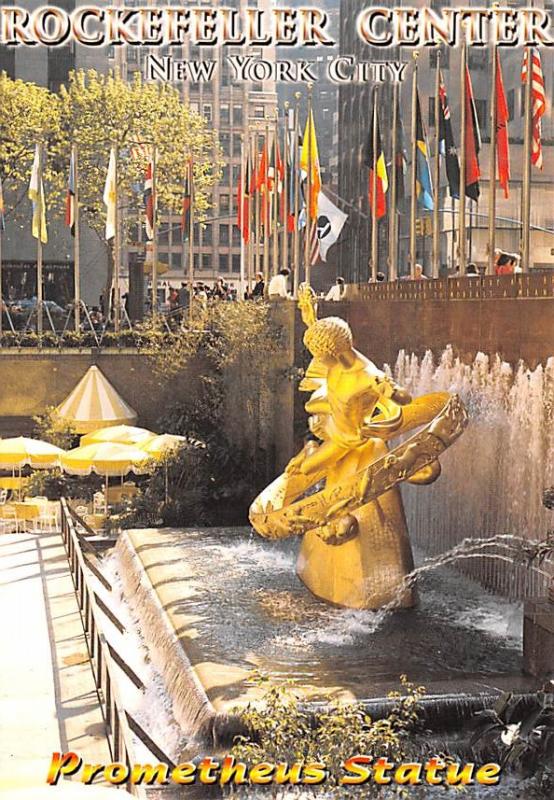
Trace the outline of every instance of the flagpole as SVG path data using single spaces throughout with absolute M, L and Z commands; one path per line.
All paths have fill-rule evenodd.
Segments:
M 312 84 L 308 83 L 307 89 L 308 95 L 308 123 L 307 128 L 308 134 L 307 167 L 308 165 L 307 184 L 307 189 L 305 201 L 306 215 L 305 235 L 304 246 L 304 257 L 305 279 L 306 284 L 310 287 L 311 269 L 310 259 L 311 231 L 312 222 L 311 217 L 312 166 Z
M 120 219 L 118 203 L 119 198 L 118 185 L 118 164 L 119 148 L 115 143 L 114 148 L 115 173 L 114 190 L 115 195 L 114 202 L 114 243 L 113 248 L 114 270 L 114 330 L 117 334 L 120 329 L 120 289 L 119 284 L 120 262 Z
M 74 218 L 73 222 L 74 226 L 74 302 L 75 306 L 74 313 L 74 319 L 75 331 L 79 333 L 80 327 L 80 305 L 81 301 L 80 294 L 80 231 L 79 208 L 78 169 L 78 152 L 77 145 L 73 142 L 72 149 L 74 188 L 73 198 Z
M 522 268 L 526 273 L 529 269 L 530 251 L 530 220 L 531 198 L 531 153 L 532 131 L 532 89 L 533 67 L 533 47 L 526 48 L 527 68 L 525 88 L 524 122 L 523 175 L 521 209 L 522 226 L 521 239 Z
M 42 171 L 43 173 L 43 146 L 41 142 L 38 147 L 38 201 L 40 205 L 39 211 L 40 213 L 37 243 L 37 334 L 42 337 L 43 329 L 43 259 L 42 242 L 41 238 L 42 234 L 42 222 L 44 211 L 43 206 L 44 200 Z
M 4 219 L 5 211 L 3 197 L 3 187 L 0 175 L 0 335 L 3 331 L 3 323 L 2 316 L 4 307 L 3 294 L 2 269 L 2 248 L 4 232 L 2 224 L 2 220 Z
M 238 198 L 239 208 L 239 218 L 241 221 L 241 229 L 239 229 L 240 241 L 240 262 L 239 285 L 239 290 L 238 299 L 242 300 L 244 298 L 245 284 L 245 266 L 246 252 L 243 232 L 245 228 L 244 211 L 244 195 L 248 196 L 249 187 L 246 186 L 246 179 L 247 177 L 245 168 L 246 162 L 245 137 L 243 132 L 241 135 L 241 164 L 240 168 L 241 172 L 241 191 Z M 248 220 L 246 224 L 248 227 Z
M 493 276 L 494 272 L 495 231 L 496 213 L 496 170 L 497 148 L 497 97 L 496 93 L 497 71 L 497 58 L 498 52 L 496 43 L 493 48 L 491 83 L 490 137 L 489 160 L 489 193 L 488 216 L 488 274 Z
M 461 128 L 460 135 L 460 181 L 458 207 L 458 263 L 460 275 L 465 271 L 466 251 L 466 197 L 465 193 L 466 189 L 466 76 L 467 48 L 464 28 L 464 38 L 461 49 L 460 70 L 460 98 L 461 102 L 460 119 Z
M 435 106 L 434 110 L 435 120 L 435 142 L 434 165 L 434 194 L 433 217 L 433 241 L 432 264 L 432 276 L 435 280 L 439 277 L 440 263 L 440 213 L 439 209 L 440 197 L 440 110 L 441 106 L 440 91 L 440 64 L 441 52 L 439 48 L 436 53 L 437 57 L 435 83 Z
M 253 180 L 255 188 L 254 217 L 255 215 L 255 251 L 254 255 L 255 271 L 256 274 L 260 273 L 260 194 L 258 184 L 258 159 L 259 137 L 258 131 L 256 131 L 253 138 L 254 146 L 254 155 L 253 172 L 254 176 Z
M 152 173 L 151 177 L 152 187 L 152 290 L 151 294 L 152 298 L 152 316 L 157 315 L 158 297 L 157 289 L 158 279 L 158 248 L 157 203 L 157 148 L 154 144 L 152 147 Z
M 298 223 L 300 200 L 300 185 L 298 141 L 299 115 L 299 104 L 301 93 L 296 91 L 295 96 L 296 101 L 294 111 L 294 121 L 293 144 L 295 151 L 292 155 L 293 162 L 295 166 L 294 175 L 294 190 L 293 207 L 294 219 L 293 242 L 293 262 L 294 276 L 293 280 L 294 292 L 294 297 L 297 297 L 300 280 L 300 240 Z
M 417 60 L 419 54 L 416 50 L 413 55 L 414 60 L 414 64 L 412 84 L 412 123 L 411 172 L 411 194 L 410 217 L 410 275 L 413 280 L 415 276 L 416 250 L 416 222 L 417 200 L 417 73 L 418 69 Z
M 262 208 L 263 214 L 263 269 L 265 286 L 268 287 L 269 281 L 269 232 L 270 212 L 269 203 L 270 201 L 268 187 L 268 171 L 269 149 L 269 125 L 266 121 L 265 130 L 264 146 L 266 155 L 265 162 L 265 171 L 264 182 L 265 202 Z
M 193 307 L 194 303 L 194 211 L 194 202 L 195 198 L 192 156 L 189 156 L 188 166 L 189 190 L 190 199 L 189 206 L 189 211 L 188 252 L 188 273 L 189 295 L 189 319 L 192 323 L 194 315 Z
M 397 273 L 397 234 L 398 230 L 397 209 L 397 191 L 398 167 L 397 163 L 398 153 L 398 138 L 397 134 L 398 122 L 399 88 L 399 82 L 394 82 L 393 87 L 392 133 L 391 191 L 391 206 L 389 220 L 389 262 L 388 281 L 396 281 Z
M 282 264 L 284 268 L 288 268 L 289 255 L 288 226 L 288 206 L 289 176 L 288 172 L 289 156 L 289 130 L 288 125 L 290 104 L 287 100 L 284 104 L 284 136 L 283 159 L 284 165 L 282 214 L 283 228 L 282 259 Z
M 278 181 L 279 181 L 278 172 L 278 109 L 276 109 L 274 125 L 274 131 L 273 154 L 274 163 L 273 167 L 274 171 L 273 182 L 273 238 L 273 268 L 272 272 L 275 276 L 279 271 L 279 241 L 278 230 L 279 224 Z
M 371 133 L 372 137 L 372 173 L 371 177 L 372 183 L 371 190 L 372 194 L 371 215 L 371 280 L 376 283 L 377 272 L 378 246 L 378 228 L 377 205 L 377 167 L 379 154 L 377 152 L 378 145 L 377 126 L 377 96 L 378 90 L 376 85 L 373 90 L 373 102 L 372 129 Z

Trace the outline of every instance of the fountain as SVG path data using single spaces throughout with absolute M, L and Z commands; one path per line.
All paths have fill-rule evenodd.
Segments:
M 552 482 L 554 361 L 531 372 L 479 356 L 471 366 L 461 363 L 448 348 L 436 365 L 429 353 L 420 361 L 403 353 L 378 383 L 382 388 L 367 426 L 379 442 L 372 457 L 362 464 L 365 476 L 352 466 L 330 486 L 320 486 L 318 469 L 307 475 L 299 467 L 317 451 L 310 442 L 291 468 L 253 502 L 252 523 L 267 538 L 255 537 L 249 529 L 134 530 L 121 535 L 114 553 L 124 592 L 172 701 L 174 718 L 189 734 L 222 747 L 243 729 L 234 709 L 262 699 L 261 688 L 252 679 L 252 670 L 264 671 L 275 681 L 290 681 L 308 704 L 338 699 L 361 701 L 374 716 L 385 713 L 387 691 L 397 686 L 401 673 L 427 687 L 426 724 L 435 729 L 455 727 L 475 710 L 488 706 L 504 689 L 522 694 L 536 690 L 543 682 L 524 674 L 522 654 L 523 598 L 545 593 L 552 573 L 549 563 L 530 569 L 517 559 L 522 546 L 544 538 L 549 520 L 539 501 L 545 481 Z M 363 558 L 353 564 L 354 581 L 335 595 L 335 584 L 315 583 L 311 551 L 295 534 L 315 529 L 316 547 L 334 552 L 353 543 L 355 533 L 374 525 L 375 507 L 384 493 L 393 493 L 396 509 L 388 540 L 402 543 L 386 551 L 392 580 L 367 588 L 362 579 L 375 577 L 375 571 L 362 574 Z M 422 430 L 385 453 L 387 433 L 408 433 L 415 424 L 400 428 L 412 412 Z M 322 375 L 312 364 L 305 387 L 317 392 Z M 415 571 L 401 511 L 400 490 L 414 547 Z M 465 427 L 464 402 L 472 423 L 453 448 L 446 448 Z M 417 606 L 399 612 L 397 605 L 413 605 L 415 579 L 420 588 Z M 505 597 L 488 596 L 474 579 Z M 443 475 L 438 481 L 436 463 L 440 455 Z M 357 512 L 370 505 L 368 518 Z M 453 572 L 452 563 L 468 574 Z M 423 395 L 423 402 L 408 400 Z

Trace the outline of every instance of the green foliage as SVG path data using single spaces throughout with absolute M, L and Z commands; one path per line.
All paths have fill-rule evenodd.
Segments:
M 77 435 L 72 425 L 59 417 L 54 406 L 48 406 L 43 413 L 33 417 L 33 421 L 35 426 L 35 434 L 39 438 L 65 450 L 69 449 L 74 445 Z
M 231 752 L 237 759 L 250 764 L 266 761 L 270 763 L 285 761 L 323 762 L 329 771 L 329 780 L 320 786 L 309 788 L 313 793 L 337 796 L 352 795 L 348 787 L 341 787 L 338 782 L 342 773 L 341 766 L 345 760 L 356 754 L 363 754 L 374 758 L 385 757 L 396 763 L 407 759 L 410 740 L 418 726 L 418 704 L 426 690 L 409 682 L 405 675 L 400 677 L 402 690 L 389 695 L 394 701 L 393 709 L 385 719 L 371 720 L 360 703 L 331 702 L 315 712 L 302 704 L 292 684 L 272 685 L 268 677 L 256 674 L 253 681 L 264 690 L 263 701 L 235 711 L 251 734 L 236 738 Z M 383 787 L 370 783 L 355 787 L 356 797 L 382 797 Z
M 71 498 L 87 501 L 91 501 L 95 493 L 102 489 L 102 478 L 94 475 L 84 477 L 72 476 L 63 473 L 58 469 L 53 470 L 33 470 L 29 478 L 26 491 L 29 496 L 45 496 L 51 500 L 58 500 L 62 497 Z

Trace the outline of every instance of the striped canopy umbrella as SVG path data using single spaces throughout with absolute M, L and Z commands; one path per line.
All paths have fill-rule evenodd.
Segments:
M 157 437 L 154 433 L 144 428 L 124 424 L 114 426 L 104 427 L 82 436 L 80 442 L 81 446 L 94 443 L 109 442 L 131 445 L 141 446 L 145 442 Z
M 138 444 L 139 448 L 150 455 L 151 458 L 160 459 L 171 451 L 183 446 L 187 439 L 183 436 L 168 434 L 155 435 L 148 439 L 146 439 Z
M 61 460 L 61 467 L 70 474 L 83 476 L 95 473 L 106 477 L 123 476 L 130 472 L 141 473 L 147 471 L 147 463 L 151 457 L 142 450 L 132 446 L 113 442 L 93 443 L 75 448 L 63 454 Z
M 61 466 L 68 474 L 84 476 L 94 473 L 105 477 L 105 509 L 107 514 L 108 481 L 110 477 L 122 477 L 130 472 L 143 473 L 148 470 L 148 463 L 152 458 L 142 450 L 132 446 L 113 442 L 100 442 L 81 446 L 65 453 L 61 459 Z
M 44 441 L 25 437 L 6 438 L 0 441 L 0 469 L 20 469 L 24 466 L 30 466 L 36 469 L 46 469 L 59 466 L 61 456 L 65 453 L 62 449 Z
M 131 425 L 137 421 L 137 414 L 121 397 L 113 386 L 107 379 L 98 367 L 92 365 L 67 398 L 56 409 L 58 417 L 68 422 L 76 433 L 88 433 L 104 427 L 125 424 Z

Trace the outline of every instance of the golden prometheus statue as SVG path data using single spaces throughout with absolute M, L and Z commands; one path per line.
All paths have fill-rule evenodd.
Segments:
M 303 341 L 313 357 L 299 390 L 312 392 L 305 406 L 313 438 L 289 463 L 284 472 L 257 497 L 250 508 L 250 521 L 257 532 L 266 538 L 280 538 L 304 534 L 296 572 L 310 590 L 324 601 L 345 607 L 376 609 L 398 598 L 400 607 L 414 606 L 415 593 L 408 585 L 402 593 L 403 578 L 413 569 L 413 559 L 399 487 L 401 481 L 428 485 L 440 476 L 439 457 L 463 431 L 467 423 L 467 413 L 459 398 L 444 391 L 413 398 L 353 347 L 352 331 L 345 321 L 334 316 L 318 320 L 315 296 L 310 286 L 300 288 L 299 304 L 307 328 Z M 389 441 L 419 427 L 420 431 L 389 450 Z

